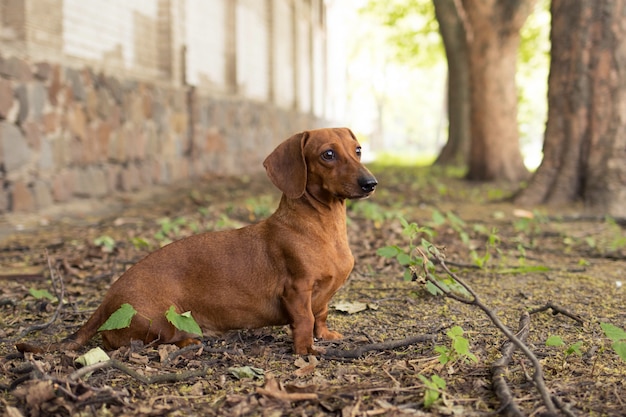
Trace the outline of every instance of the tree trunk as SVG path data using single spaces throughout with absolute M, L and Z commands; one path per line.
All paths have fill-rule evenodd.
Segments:
M 467 68 L 468 56 L 465 31 L 454 0 L 433 0 L 435 12 L 446 53 L 448 69 L 447 104 L 449 125 L 448 130 L 448 139 L 434 164 L 466 166 L 468 161 L 470 142 L 470 124 L 469 73 Z
M 542 203 L 561 205 L 581 200 L 601 212 L 626 218 L 626 23 L 626 0 L 552 0 L 551 63 L 548 90 L 549 110 L 544 142 L 544 159 L 526 189 L 520 191 L 515 199 L 518 204 L 532 205 Z
M 519 181 L 528 177 L 528 171 L 524 165 L 520 149 L 517 119 L 517 90 L 515 81 L 517 54 L 520 38 L 520 29 L 533 8 L 535 0 L 461 0 L 469 55 L 470 86 L 471 92 L 470 107 L 471 139 L 469 169 L 467 178 L 473 180 L 496 180 Z

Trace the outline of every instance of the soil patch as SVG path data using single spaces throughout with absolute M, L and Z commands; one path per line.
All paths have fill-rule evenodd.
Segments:
M 406 281 L 403 265 L 377 254 L 378 249 L 392 244 L 404 249 L 410 244 L 399 217 L 428 228 L 434 234 L 424 237 L 445 251 L 447 262 L 514 332 L 523 313 L 551 303 L 581 318 L 580 322 L 550 309 L 531 314 L 527 344 L 543 364 L 547 389 L 575 415 L 621 415 L 626 408 L 626 362 L 617 355 L 599 324 L 607 323 L 626 328 L 626 296 L 622 284 L 626 275 L 626 240 L 623 226 L 607 218 L 580 215 L 580 207 L 526 211 L 505 202 L 515 188 L 502 185 L 469 183 L 430 169 L 373 167 L 381 185 L 372 199 L 349 203 L 349 236 L 357 264 L 348 282 L 331 301 L 330 327 L 346 336 L 342 341 L 317 343 L 330 351 L 348 351 L 375 344 L 426 335 L 421 341 L 367 351 L 355 358 L 333 356 L 301 357 L 293 355 L 289 329 L 281 327 L 232 332 L 218 338 L 206 338 L 202 347 L 180 351 L 173 347 L 134 346 L 108 353 L 121 366 L 108 366 L 81 376 L 74 358 L 101 344 L 97 337 L 82 351 L 22 356 L 13 349 L 16 340 L 55 342 L 76 330 L 97 306 L 113 280 L 136 261 L 166 242 L 204 231 L 239 227 L 269 216 L 281 196 L 264 177 L 222 178 L 182 187 L 91 217 L 58 219 L 28 231 L 7 233 L 0 245 L 0 389 L 0 407 L 12 416 L 25 415 L 322 415 L 360 416 L 383 415 L 491 415 L 503 411 L 492 386 L 490 366 L 501 357 L 500 349 L 507 339 L 479 309 L 429 292 L 421 282 Z M 504 374 L 517 406 L 528 416 L 546 411 L 532 381 L 532 364 L 517 351 Z M 442 365 L 441 350 L 455 349 L 448 331 L 459 325 L 477 362 L 462 356 Z M 56 320 L 38 331 L 23 333 L 34 325 L 48 323 L 58 308 L 51 273 L 63 279 L 64 305 Z M 434 375 L 446 381 L 439 397 L 429 409 L 423 406 L 427 387 L 420 375 L 431 381 Z M 38 295 L 37 290 L 47 290 L 53 298 Z M 557 337 L 563 342 L 558 346 L 547 346 Z

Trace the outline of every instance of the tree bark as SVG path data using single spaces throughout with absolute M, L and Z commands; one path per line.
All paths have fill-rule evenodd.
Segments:
M 533 8 L 535 0 L 460 0 L 469 54 L 471 138 L 469 168 L 467 178 L 473 180 L 496 180 L 519 181 L 527 178 L 528 172 L 524 164 L 520 149 L 517 119 L 517 90 L 515 82 L 517 52 L 520 40 L 520 29 Z
M 518 204 L 531 205 L 545 203 L 560 206 L 580 199 L 597 211 L 620 217 L 626 217 L 626 0 L 552 0 L 551 61 L 548 89 L 549 112 L 544 141 L 544 159 L 526 189 L 520 191 L 514 199 Z
M 441 165 L 455 165 L 464 166 L 468 164 L 470 141 L 470 99 L 469 72 L 467 67 L 468 55 L 465 31 L 454 0 L 433 0 L 436 17 L 446 53 L 448 69 L 447 98 L 448 122 L 448 139 L 434 164 Z

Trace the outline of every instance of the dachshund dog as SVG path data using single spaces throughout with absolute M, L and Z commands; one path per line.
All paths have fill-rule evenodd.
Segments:
M 361 162 L 361 148 L 353 133 L 347 127 L 306 131 L 296 134 L 279 145 L 263 162 L 271 182 L 283 193 L 278 209 L 266 220 L 239 229 L 199 234 L 172 243 L 148 255 L 128 270 L 111 286 L 102 303 L 87 322 L 75 333 L 60 342 L 42 346 L 21 343 L 16 345 L 19 351 L 41 352 L 53 350 L 74 350 L 84 345 L 122 304 L 129 304 L 137 311 L 127 328 L 101 331 L 104 348 L 115 349 L 137 340 L 147 343 L 173 343 L 180 347 L 199 342 L 197 335 L 177 329 L 165 316 L 172 305 L 178 313 L 189 312 L 205 333 L 279 325 L 291 325 L 295 354 L 317 354 L 313 338 L 338 339 L 343 336 L 327 327 L 328 304 L 331 298 L 346 281 L 354 265 L 354 259 L 348 244 L 345 199 L 361 199 L 370 196 L 377 186 L 377 180 Z

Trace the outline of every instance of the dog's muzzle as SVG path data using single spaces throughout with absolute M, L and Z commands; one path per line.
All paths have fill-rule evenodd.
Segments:
M 375 189 L 378 183 L 376 179 L 372 176 L 364 176 L 366 177 L 361 177 L 358 179 L 358 183 L 362 190 L 364 192 L 368 194 L 373 192 Z

